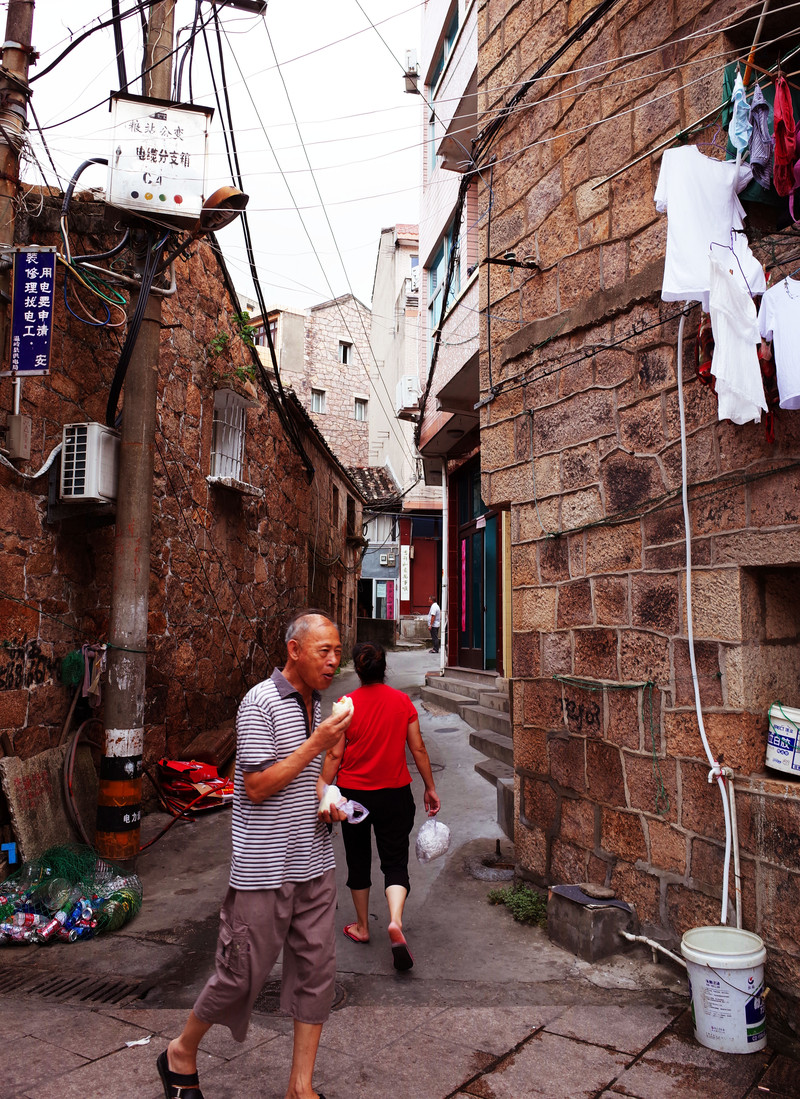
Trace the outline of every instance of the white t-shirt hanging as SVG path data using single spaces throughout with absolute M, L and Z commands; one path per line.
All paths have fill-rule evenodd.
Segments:
M 781 408 L 800 410 L 800 282 L 787 277 L 768 289 L 762 298 L 758 316 L 760 334 L 765 339 L 774 341 L 775 368 Z
M 738 424 L 760 421 L 762 411 L 767 411 L 762 378 L 757 353 L 759 336 L 755 304 L 742 283 L 741 275 L 731 257 L 731 263 L 721 264 L 713 253 L 710 259 L 710 315 L 715 344 L 711 367 L 716 380 L 719 419 L 729 419 Z
M 659 212 L 668 214 L 666 255 L 661 300 L 670 301 L 701 301 L 706 312 L 709 308 L 710 273 L 709 249 L 712 242 L 731 246 L 731 230 L 742 229 L 745 212 L 737 195 L 752 179 L 751 167 L 734 161 L 718 161 L 705 156 L 694 145 L 669 149 L 664 153 L 654 198 Z M 751 295 L 763 293 L 765 285 L 763 269 L 751 252 L 744 234 L 733 232 L 733 246 Z M 734 264 L 740 282 L 742 276 Z

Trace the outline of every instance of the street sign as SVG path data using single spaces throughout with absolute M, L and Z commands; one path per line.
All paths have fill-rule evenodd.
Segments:
M 55 280 L 56 248 L 52 247 L 26 246 L 13 249 L 11 352 L 10 369 L 0 372 L 0 376 L 48 375 L 52 329 Z
M 209 108 L 172 104 L 163 101 L 125 94 L 114 97 L 112 104 L 113 117 L 107 193 L 107 201 L 113 206 L 166 221 L 193 222 L 200 217 L 205 195 L 208 130 L 213 111 Z

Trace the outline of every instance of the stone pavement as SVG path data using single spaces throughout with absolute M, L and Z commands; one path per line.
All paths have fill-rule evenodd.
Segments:
M 496 839 L 494 790 L 472 770 L 478 756 L 467 744 L 468 727 L 453 716 L 419 711 L 443 803 L 442 816 L 454 835 L 448 856 L 424 867 L 411 858 L 412 889 L 404 924 L 415 959 L 415 969 L 400 975 L 392 969 L 382 891 L 375 888 L 371 903 L 372 941 L 365 947 L 338 936 L 337 1003 L 322 1035 L 314 1085 L 330 1099 L 568 1099 L 628 1096 L 643 1099 L 740 1099 L 800 1097 L 800 1066 L 784 1054 L 720 1055 L 698 1045 L 692 1037 L 683 972 L 670 963 L 653 965 L 647 952 L 623 955 L 592 966 L 550 944 L 544 932 L 514 923 L 506 909 L 487 904 L 488 884 L 465 873 L 464 864 L 493 853 Z M 0 954 L 3 1034 L 0 1056 L 0 1099 L 131 1099 L 158 1099 L 162 1094 L 154 1060 L 179 1027 L 211 968 L 219 905 L 227 882 L 228 817 L 220 815 L 190 825 L 178 824 L 138 862 L 146 893 L 143 910 L 124 931 L 93 942 L 4 949 Z M 276 1013 L 272 982 L 266 988 L 245 1043 L 236 1044 L 225 1029 L 213 1028 L 203 1043 L 200 1070 L 206 1099 L 252 1096 L 282 1099 L 291 1057 L 291 1021 Z M 413 651 L 390 656 L 391 682 L 414 695 L 436 657 Z M 340 926 L 351 919 L 338 835 Z M 356 685 L 345 672 L 330 693 L 331 699 Z M 139 983 L 145 995 L 114 1000 L 114 993 Z M 154 835 L 166 818 L 149 816 L 142 838 Z M 125 1044 L 149 1037 L 146 1045 Z

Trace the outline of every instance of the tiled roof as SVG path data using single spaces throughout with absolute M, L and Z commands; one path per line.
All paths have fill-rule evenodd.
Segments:
M 351 478 L 358 488 L 362 496 L 367 503 L 375 504 L 396 498 L 400 492 L 400 488 L 386 467 L 374 467 L 348 467 L 348 472 Z

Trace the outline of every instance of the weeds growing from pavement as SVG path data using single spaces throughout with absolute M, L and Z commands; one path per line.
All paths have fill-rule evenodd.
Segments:
M 493 905 L 505 905 L 509 910 L 515 921 L 545 927 L 547 918 L 547 899 L 526 885 L 521 883 L 504 888 L 490 890 L 487 896 L 488 902 Z

